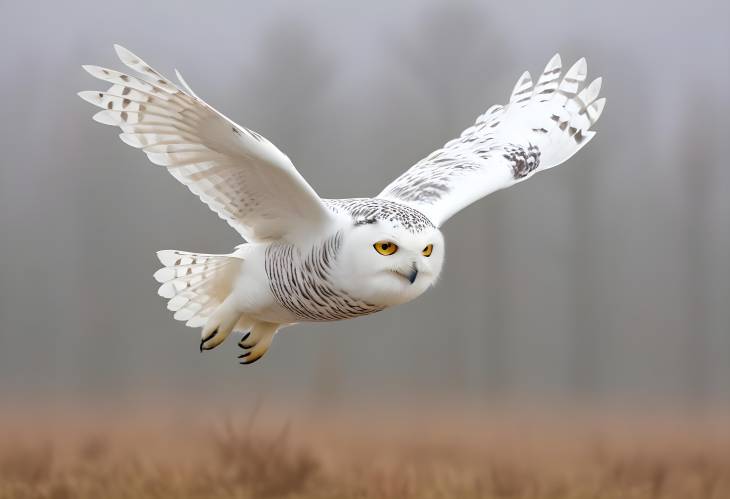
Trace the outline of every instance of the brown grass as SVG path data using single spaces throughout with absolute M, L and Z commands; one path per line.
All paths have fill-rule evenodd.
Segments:
M 160 417 L 119 418 L 113 422 L 80 422 L 79 417 L 57 418 L 51 427 L 34 424 L 26 417 L 5 425 L 9 429 L 0 441 L 0 498 L 54 499 L 129 498 L 365 498 L 498 498 L 611 499 L 654 498 L 677 499 L 730 497 L 730 441 L 722 421 L 712 425 L 663 424 L 618 419 L 611 421 L 557 419 L 540 421 L 516 417 L 438 415 L 397 417 L 311 416 L 290 424 L 262 414 L 206 423 Z

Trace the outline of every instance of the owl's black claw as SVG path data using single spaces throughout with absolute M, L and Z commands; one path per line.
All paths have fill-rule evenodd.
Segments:
M 263 355 L 259 355 L 259 356 L 240 362 L 241 365 L 248 365 L 252 364 L 256 362 L 263 357 Z M 245 358 L 252 352 L 247 352 L 247 353 L 240 356 L 239 355 L 239 359 L 241 358 Z
M 251 333 L 249 330 L 240 340 L 239 339 L 238 346 L 243 349 L 248 349 L 253 347 L 248 347 L 244 345 L 244 343 L 249 337 Z
M 200 353 L 204 350 L 208 350 L 208 349 L 204 347 L 204 344 L 211 339 L 217 334 L 218 330 L 216 327 L 206 338 L 201 339 L 200 344 Z

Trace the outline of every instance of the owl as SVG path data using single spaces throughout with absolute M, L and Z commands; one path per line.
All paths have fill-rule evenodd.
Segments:
M 143 151 L 152 163 L 163 167 L 239 233 L 245 241 L 229 254 L 203 254 L 174 250 L 157 252 L 163 267 L 153 274 L 174 318 L 193 328 L 201 328 L 200 351 L 210 350 L 221 344 L 232 332 L 241 332 L 239 363 L 250 364 L 263 357 L 279 329 L 302 322 L 335 321 L 367 315 L 416 299 L 439 279 L 446 248 L 440 227 L 455 213 L 484 196 L 565 162 L 594 137 L 593 127 L 605 106 L 605 98 L 598 98 L 601 77 L 586 85 L 587 65 L 581 58 L 563 76 L 560 55 L 553 56 L 535 83 L 527 71 L 518 80 L 506 104 L 491 107 L 457 137 L 418 162 L 372 198 L 321 199 L 283 152 L 256 131 L 236 124 L 198 97 L 175 70 L 179 85 L 172 82 L 125 48 L 114 46 L 121 62 L 137 74 L 128 74 L 96 66 L 83 66 L 91 75 L 112 85 L 105 90 L 79 92 L 81 98 L 103 109 L 92 116 L 95 121 L 121 128 L 120 140 Z

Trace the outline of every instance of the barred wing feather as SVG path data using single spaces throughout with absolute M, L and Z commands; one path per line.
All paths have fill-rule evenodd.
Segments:
M 125 48 L 115 45 L 116 52 L 124 64 L 140 74 L 135 76 L 96 66 L 83 66 L 90 74 L 112 85 L 105 91 L 87 91 L 78 93 L 82 98 L 103 109 L 93 117 L 97 122 L 121 127 L 120 138 L 129 145 L 145 152 L 152 163 L 166 167 L 173 176 L 185 185 L 215 212 L 248 240 L 294 239 L 329 222 L 332 215 L 317 194 L 297 171 L 287 156 L 261 135 L 234 123 L 193 94 L 184 82 L 180 82 L 189 92 L 183 91 Z

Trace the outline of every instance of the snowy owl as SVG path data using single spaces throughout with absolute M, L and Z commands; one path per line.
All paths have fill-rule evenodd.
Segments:
M 239 357 L 241 364 L 254 363 L 267 352 L 278 329 L 304 321 L 334 321 L 371 314 L 415 299 L 437 281 L 444 261 L 444 238 L 439 228 L 455 213 L 484 196 L 563 163 L 589 142 L 596 132 L 590 130 L 603 110 L 605 98 L 598 98 L 601 78 L 586 85 L 587 67 L 584 59 L 578 60 L 561 79 L 560 55 L 552 57 L 535 84 L 527 71 L 518 79 L 507 104 L 493 106 L 457 137 L 410 168 L 374 198 L 321 199 L 293 165 L 289 158 L 259 133 L 235 123 L 200 99 L 176 70 L 179 87 L 125 48 L 115 45 L 120 61 L 139 74 L 135 76 L 96 66 L 83 66 L 91 75 L 112 84 L 106 91 L 80 91 L 79 96 L 102 109 L 92 119 L 101 123 L 121 127 L 121 140 L 143 151 L 152 163 L 163 166 L 246 240 L 230 254 L 219 255 L 170 250 L 157 252 L 163 267 L 154 274 L 174 318 L 201 330 L 200 350 L 210 350 L 223 342 L 233 330 L 244 334 L 238 344 L 244 351 Z

